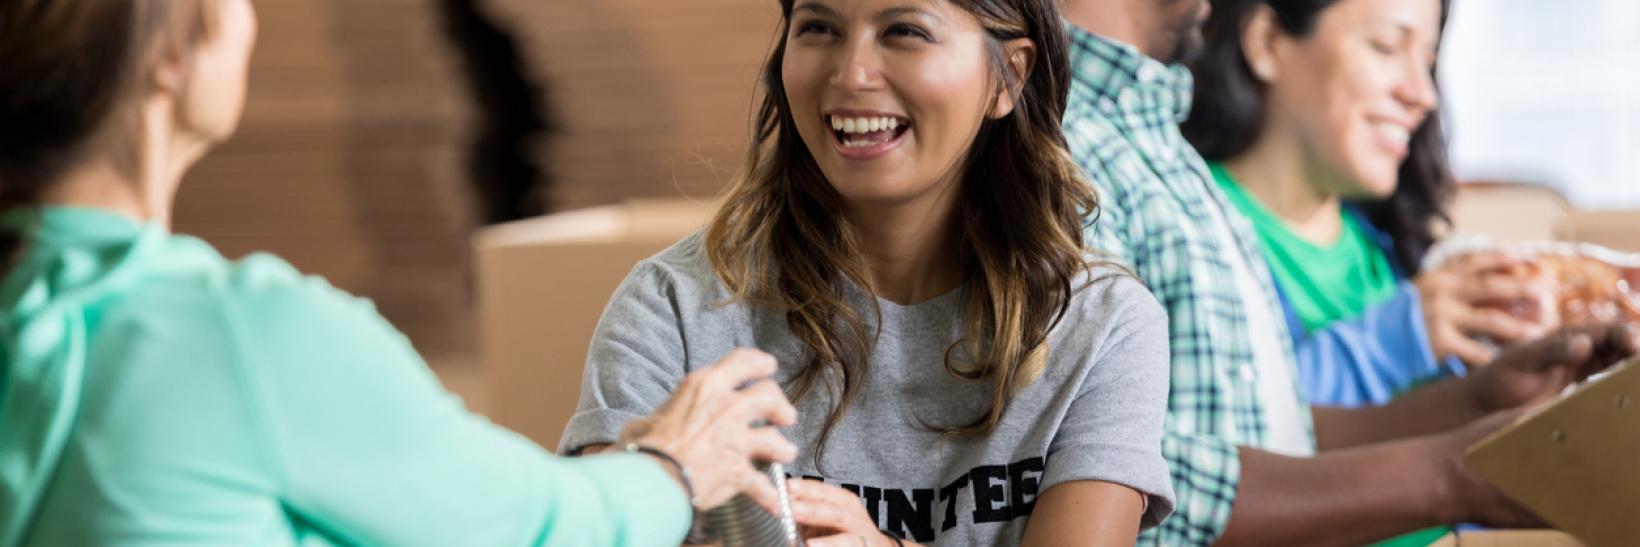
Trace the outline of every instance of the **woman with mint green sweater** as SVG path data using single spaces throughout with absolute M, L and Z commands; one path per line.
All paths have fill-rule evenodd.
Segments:
M 693 513 L 745 493 L 770 506 L 777 495 L 751 462 L 792 460 L 796 449 L 773 429 L 752 427 L 753 422 L 792 424 L 796 412 L 771 380 L 776 364 L 765 354 L 741 350 L 689 379 L 657 413 L 627 424 L 618 454 L 565 460 L 472 414 L 442 389 L 406 340 L 362 301 L 267 255 L 229 262 L 201 240 L 168 233 L 170 204 L 183 173 L 213 145 L 231 134 L 239 117 L 256 23 L 248 0 L 14 0 L 0 3 L 0 451 L 0 545 L 676 545 L 684 538 Z

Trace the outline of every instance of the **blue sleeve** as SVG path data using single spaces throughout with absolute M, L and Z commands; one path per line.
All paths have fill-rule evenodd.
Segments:
M 1312 405 L 1348 407 L 1384 404 L 1397 395 L 1421 384 L 1451 374 L 1462 375 L 1463 367 L 1450 362 L 1438 363 L 1430 346 L 1416 287 L 1403 280 L 1391 299 L 1367 309 L 1360 317 L 1331 324 L 1327 328 L 1306 333 L 1295 312 L 1283 294 L 1282 301 L 1293 338 L 1301 385 Z

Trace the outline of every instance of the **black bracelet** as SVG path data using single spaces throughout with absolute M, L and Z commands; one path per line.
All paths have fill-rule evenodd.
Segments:
M 701 502 L 694 490 L 689 472 L 679 461 L 669 454 L 659 449 L 634 443 L 627 443 L 622 450 L 628 453 L 639 453 L 653 456 L 669 464 L 675 468 L 691 508 L 699 509 Z
M 902 537 L 897 532 L 883 531 L 883 534 L 893 540 L 897 547 L 906 547 Z

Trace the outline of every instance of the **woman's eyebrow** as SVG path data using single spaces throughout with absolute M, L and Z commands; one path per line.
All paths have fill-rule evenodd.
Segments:
M 841 16 L 837 11 L 821 3 L 812 1 L 804 1 L 795 6 L 792 12 L 794 15 L 800 12 L 807 11 L 813 12 L 821 16 L 837 18 Z
M 936 12 L 915 6 L 897 6 L 882 10 L 876 17 L 880 20 L 887 20 L 906 15 L 915 16 L 931 19 L 937 22 L 943 22 L 943 20 Z

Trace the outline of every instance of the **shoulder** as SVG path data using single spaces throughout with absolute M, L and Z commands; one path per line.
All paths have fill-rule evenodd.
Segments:
M 1072 284 L 1073 292 L 1065 315 L 1055 330 L 1062 344 L 1080 345 L 1087 344 L 1086 351 L 1095 354 L 1102 353 L 1102 349 L 1136 336 L 1164 339 L 1167 327 L 1167 314 L 1154 295 L 1132 271 L 1115 263 L 1094 261 Z
M 1107 114 L 1090 105 L 1068 110 L 1063 125 L 1069 151 L 1084 174 L 1103 195 L 1120 195 L 1143 189 L 1149 185 L 1140 184 L 1147 178 L 1141 156 L 1128 137 Z
M 637 263 L 629 274 L 621 289 L 622 293 L 635 290 L 655 292 L 686 300 L 698 300 L 723 299 L 727 297 L 727 292 L 715 271 L 705 248 L 705 237 L 703 232 L 696 232 L 652 256 Z
M 391 330 L 370 301 L 338 289 L 322 277 L 304 274 L 285 260 L 269 254 L 257 253 L 235 261 L 224 261 L 199 287 L 197 302 L 203 309 L 196 310 L 223 330 L 225 335 L 241 342 L 278 343 L 282 340 L 304 340 L 317 334 L 358 333 L 365 331 Z
M 301 316 L 312 316 L 307 310 L 327 306 L 358 307 L 362 301 L 336 289 L 319 277 L 304 276 L 286 261 L 268 254 L 254 254 L 240 260 L 228 260 L 202 240 L 187 236 L 167 236 L 164 241 L 147 252 L 139 271 L 128 274 L 133 281 L 102 309 L 104 323 L 128 320 L 143 322 L 156 317 L 164 317 L 169 322 L 193 322 L 219 327 L 225 315 L 248 306 L 255 307 L 255 315 L 270 320 L 299 310 Z
M 210 369 L 224 362 L 246 362 L 253 357 L 281 356 L 308 361 L 337 352 L 339 348 L 380 342 L 396 346 L 408 343 L 379 316 L 371 302 L 337 289 L 320 277 L 304 275 L 287 262 L 271 255 L 257 254 L 235 261 L 226 260 L 197 239 L 176 236 L 155 259 L 162 262 L 146 272 L 137 289 L 123 293 L 98 311 L 98 346 L 134 358 L 145 355 L 189 354 L 187 361 Z
M 1120 264 L 1090 257 L 1090 264 L 1072 284 L 1071 311 L 1086 317 L 1099 317 L 1122 318 L 1129 320 L 1165 320 L 1165 312 L 1152 293 L 1132 270 Z

